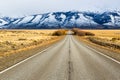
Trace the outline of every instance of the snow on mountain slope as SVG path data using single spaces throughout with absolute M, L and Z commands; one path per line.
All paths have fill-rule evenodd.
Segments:
M 104 23 L 104 25 L 109 26 L 115 26 L 115 17 L 112 15 L 110 15 L 111 21 L 107 23 Z
M 78 19 L 77 19 L 76 23 L 80 25 L 87 25 L 85 26 L 92 24 L 96 24 L 96 25 L 98 24 L 89 18 L 86 18 L 83 14 L 79 14 L 80 18 Z
M 22 19 L 18 19 L 16 20 L 11 24 L 16 24 L 20 22 L 21 20 Z
M 113 26 L 112 28 L 116 27 L 120 27 L 120 12 L 118 11 L 113 11 L 115 12 L 109 11 L 101 13 L 95 12 L 82 12 L 74 11 L 70 11 L 68 12 L 57 12 L 41 14 L 28 16 L 20 18 L 7 18 L 9 17 L 4 18 L 4 21 L 2 18 L 0 25 L 6 25 L 7 23 L 7 27 L 5 28 L 30 28 L 34 29 L 39 28 L 68 28 L 77 27 L 82 28 L 80 27 L 85 28 L 96 28 L 99 26 L 97 25 L 102 26 L 103 26 L 103 28 L 107 26 Z
M 34 16 L 28 16 L 24 18 L 17 24 L 23 24 L 31 22 L 33 20 Z
M 45 18 L 43 22 L 41 23 L 47 23 L 45 22 L 51 23 L 52 22 L 56 22 L 55 16 L 51 13 L 50 12 L 47 16 L 49 17 Z
M 82 26 L 83 25 L 89 25 L 90 24 L 90 20 L 89 20 L 83 16 L 83 14 L 78 15 L 81 17 L 78 19 L 77 19 L 76 23 Z
M 115 21 L 113 15 L 110 15 L 111 18 L 111 22 L 114 23 L 115 23 Z
M 67 17 L 63 14 L 61 14 L 60 17 L 62 19 L 62 23 L 66 18 Z
M 56 27 L 59 22 L 55 19 L 55 15 L 52 14 L 54 13 L 51 13 L 47 14 L 41 17 L 43 18 L 40 19 L 40 23 L 36 26 L 41 27 L 45 27 L 43 26 L 47 27 L 46 26 L 49 28 L 50 27 Z
M 104 25 L 111 26 L 120 26 L 120 17 L 119 12 L 114 13 L 116 12 L 111 13 L 113 12 L 108 13 L 109 15 L 108 16 L 110 17 L 110 21 L 106 23 L 102 24 Z
M 115 17 L 115 25 L 116 25 L 120 26 L 120 17 L 116 16 Z
M 2 19 L 0 19 L 0 26 L 2 26 L 8 23 L 9 22 L 7 22 Z
M 32 23 L 39 23 L 41 18 L 42 18 L 42 15 L 36 15 L 36 16 L 32 21 Z

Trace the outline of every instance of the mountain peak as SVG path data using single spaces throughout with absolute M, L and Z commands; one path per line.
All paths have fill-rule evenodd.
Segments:
M 0 18 L 0 24 L 1 28 L 7 28 L 14 29 L 12 28 L 19 29 L 28 29 L 26 28 L 33 29 L 50 28 L 70 28 L 74 27 L 83 28 L 106 28 L 107 25 L 107 28 L 120 28 L 120 11 L 113 11 L 115 12 L 110 11 L 102 12 L 102 13 L 86 11 L 87 12 L 81 12 L 73 10 L 74 11 L 60 12 L 52 12 L 43 14 L 39 14 L 28 16 L 23 17 L 19 18 L 14 18 L 4 17 Z

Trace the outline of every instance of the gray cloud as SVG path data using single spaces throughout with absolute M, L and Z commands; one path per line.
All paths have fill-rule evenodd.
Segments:
M 119 11 L 120 7 L 119 9 L 120 5 L 119 7 L 120 0 L 0 0 L 0 13 L 5 15 L 12 16 L 22 16 L 27 15 L 36 14 L 54 11 L 67 11 L 72 10 L 85 11 L 89 10 L 90 11 L 96 11 L 109 10 L 113 10 L 118 9 Z

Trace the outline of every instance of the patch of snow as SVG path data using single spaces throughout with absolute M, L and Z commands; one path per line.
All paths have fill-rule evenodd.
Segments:
M 120 16 L 118 17 L 119 16 L 115 16 L 115 24 L 120 26 Z
M 113 15 L 110 15 L 111 21 L 114 25 L 115 21 Z
M 109 26 L 113 26 L 115 25 L 111 22 L 107 22 L 109 23 L 104 23 L 103 25 Z
M 54 21 L 52 22 L 56 21 L 55 16 L 54 14 L 53 16 L 51 12 L 49 15 L 48 21 L 49 20 L 50 21 Z
M 42 15 L 38 15 L 35 17 L 36 18 L 32 20 L 32 23 L 39 23 L 39 22 L 42 17 Z
M 30 22 L 34 17 L 35 16 L 28 16 L 24 18 L 23 19 L 23 20 L 18 23 L 21 24 L 22 24 Z
M 47 15 L 50 17 L 43 19 L 45 20 L 41 22 L 47 24 L 48 23 L 50 25 L 49 23 L 53 23 L 58 21 L 55 19 L 55 15 L 51 15 L 53 14 L 51 13 Z
M 21 19 L 17 19 L 17 20 L 13 22 L 13 24 L 17 24 Z
M 120 11 L 117 11 L 117 13 L 120 17 Z
M 8 23 L 9 22 L 3 21 L 5 20 L 0 19 L 0 26 L 2 26 Z
M 66 18 L 67 17 L 63 14 L 62 13 L 60 17 L 62 18 L 62 23 Z
M 87 18 L 82 14 L 77 14 L 81 17 L 80 18 L 76 20 L 76 23 L 80 25 L 87 25 L 96 24 L 94 25 L 98 24 L 92 20 Z

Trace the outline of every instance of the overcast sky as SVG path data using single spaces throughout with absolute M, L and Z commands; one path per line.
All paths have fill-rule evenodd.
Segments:
M 77 10 L 78 11 L 96 11 L 111 10 L 120 10 L 120 0 L 0 0 L 0 15 L 3 14 L 1 15 L 14 16 L 22 16 L 36 14 L 44 13 L 48 12 L 63 11 Z

